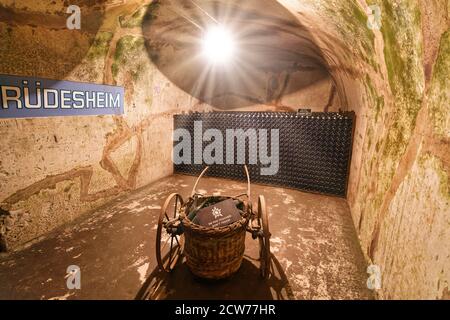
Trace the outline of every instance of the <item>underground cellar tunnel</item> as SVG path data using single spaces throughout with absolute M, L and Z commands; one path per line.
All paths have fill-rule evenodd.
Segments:
M 0 0 L 0 153 L 0 299 L 253 299 L 260 300 L 373 299 L 450 299 L 450 275 L 449 136 L 450 12 L 448 0 L 396 0 L 218 0 L 79 0 L 61 1 Z M 225 213 L 217 208 L 230 196 L 241 220 L 206 231 L 186 214 L 198 208 L 197 216 L 211 204 L 215 219 Z M 209 169 L 196 185 L 197 178 L 207 165 Z M 250 178 L 250 189 L 245 173 L 247 167 Z

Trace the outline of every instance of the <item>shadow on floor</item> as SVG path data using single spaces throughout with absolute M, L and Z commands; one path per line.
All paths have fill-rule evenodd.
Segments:
M 152 272 L 137 294 L 136 300 L 180 300 L 184 299 L 215 300 L 290 300 L 294 299 L 293 293 L 282 267 L 276 258 L 272 256 L 271 273 L 269 277 L 266 281 L 260 277 L 259 262 L 245 255 L 241 267 L 237 273 L 228 279 L 212 281 L 197 278 L 190 271 L 184 260 L 178 264 L 172 273 L 161 272 L 158 267 Z

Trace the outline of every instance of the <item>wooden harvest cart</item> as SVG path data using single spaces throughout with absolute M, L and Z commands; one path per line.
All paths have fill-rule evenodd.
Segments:
M 196 190 L 198 183 L 209 168 L 205 168 L 196 181 L 189 199 L 185 202 L 180 194 L 175 193 L 170 195 L 165 202 L 161 210 L 157 227 L 156 248 L 156 256 L 159 268 L 167 273 L 172 271 L 181 255 L 185 255 L 187 265 L 193 274 L 199 277 L 209 279 L 220 279 L 228 277 L 237 272 L 240 267 L 244 255 L 246 232 L 251 233 L 253 239 L 259 241 L 259 250 L 260 272 L 263 279 L 269 276 L 271 252 L 270 254 L 270 236 L 268 218 L 264 196 L 259 195 L 257 211 L 254 211 L 250 198 L 250 179 L 247 167 L 243 166 L 247 179 L 247 192 L 236 196 L 210 195 L 199 194 Z M 193 223 L 187 216 L 192 208 L 198 208 L 206 202 L 213 203 L 223 201 L 232 198 L 240 211 L 241 219 L 231 225 L 215 228 L 201 226 Z

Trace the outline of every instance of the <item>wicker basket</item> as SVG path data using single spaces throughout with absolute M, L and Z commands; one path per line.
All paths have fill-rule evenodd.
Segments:
M 247 179 L 247 193 L 234 197 L 223 197 L 216 198 L 217 202 L 229 199 L 239 200 L 240 197 L 245 196 L 247 200 L 242 202 L 243 206 L 241 213 L 242 219 L 230 225 L 217 228 L 205 227 L 192 223 L 183 213 L 189 212 L 190 207 L 194 204 L 196 196 L 199 201 L 196 189 L 200 180 L 205 174 L 210 167 L 206 167 L 198 177 L 193 187 L 190 200 L 181 211 L 181 216 L 185 240 L 184 249 L 184 253 L 188 267 L 194 275 L 202 278 L 216 280 L 226 278 L 238 271 L 242 262 L 245 249 L 245 243 L 246 231 L 250 217 L 249 198 L 250 200 L 250 178 L 247 166 L 243 166 Z
M 228 226 L 217 228 L 204 227 L 193 223 L 185 216 L 182 216 L 182 221 L 185 239 L 184 252 L 187 264 L 192 273 L 199 277 L 207 279 L 221 279 L 226 278 L 237 272 L 241 265 L 245 249 L 245 242 L 246 230 L 248 223 L 248 217 L 246 213 L 241 211 L 242 219 Z M 221 200 L 229 199 L 231 197 L 223 197 Z

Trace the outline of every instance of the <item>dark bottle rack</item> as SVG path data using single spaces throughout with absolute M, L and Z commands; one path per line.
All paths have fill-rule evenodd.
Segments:
M 224 148 L 223 153 L 225 161 L 226 150 L 225 129 L 257 129 L 267 129 L 269 133 L 271 129 L 279 129 L 279 169 L 277 174 L 272 176 L 265 176 L 260 174 L 261 167 L 267 167 L 260 163 L 258 158 L 258 164 L 248 164 L 251 180 L 258 183 L 287 187 L 305 191 L 342 197 L 346 197 L 353 138 L 353 130 L 355 122 L 355 112 L 335 113 L 314 113 L 307 115 L 296 113 L 260 112 L 214 112 L 210 113 L 193 113 L 174 116 L 174 128 L 184 128 L 190 132 L 192 139 L 191 143 L 192 153 L 191 164 L 174 165 L 174 172 L 192 175 L 198 175 L 207 164 L 194 164 L 194 121 L 202 120 L 203 132 L 211 128 L 220 130 L 224 138 Z M 210 176 L 241 180 L 245 179 L 241 164 L 216 164 L 211 166 L 206 175 Z M 247 140 L 245 153 L 247 164 L 249 144 Z M 268 141 L 269 151 L 271 138 L 269 134 Z M 211 142 L 203 142 L 203 148 L 207 145 Z

